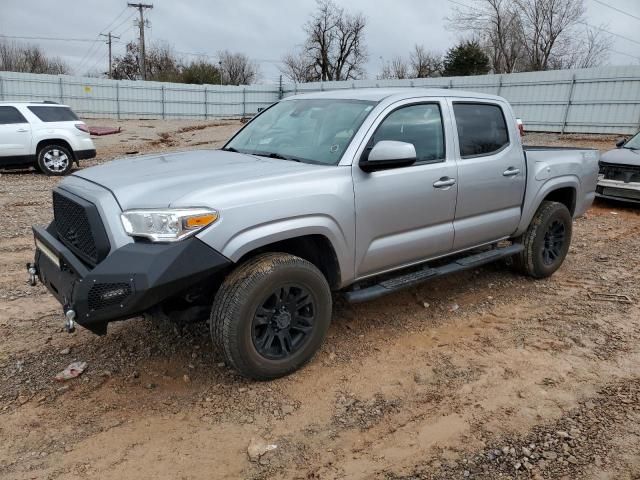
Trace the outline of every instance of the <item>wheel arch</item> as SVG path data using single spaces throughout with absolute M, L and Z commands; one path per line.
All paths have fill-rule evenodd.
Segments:
M 352 274 L 353 267 L 350 263 L 347 254 L 348 250 L 347 243 L 337 226 L 331 219 L 324 217 L 314 218 L 312 223 L 309 218 L 290 219 L 283 222 L 270 223 L 256 226 L 239 233 L 226 242 L 220 252 L 235 263 L 243 262 L 252 257 L 261 253 L 272 252 L 290 253 L 310 261 L 323 273 L 332 289 L 338 289 L 344 286 L 345 278 Z
M 551 179 L 541 185 L 534 197 L 528 201 L 525 198 L 525 203 L 523 207 L 523 212 L 520 223 L 517 230 L 513 236 L 519 236 L 527 229 L 539 207 L 545 201 L 555 201 L 564 204 L 568 209 L 573 218 L 576 211 L 578 193 L 580 189 L 580 179 L 576 176 L 568 175 Z
M 334 248 L 330 241 L 325 235 L 319 234 L 308 234 L 306 235 L 296 236 L 264 244 L 256 247 L 243 254 L 237 261 L 237 263 L 242 263 L 262 253 L 273 252 L 287 253 L 305 259 L 314 265 L 322 272 L 333 291 L 341 287 L 341 270 L 339 261 Z
M 69 152 L 71 156 L 73 162 L 77 162 L 74 151 L 72 147 L 68 141 L 62 138 L 53 138 L 49 139 L 44 139 L 39 141 L 36 146 L 36 159 L 39 154 L 42 148 L 51 145 L 59 145 L 65 147 Z

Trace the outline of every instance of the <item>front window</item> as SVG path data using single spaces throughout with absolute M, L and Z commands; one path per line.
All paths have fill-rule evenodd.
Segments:
M 355 134 L 376 103 L 368 101 L 337 99 L 301 99 L 283 101 L 273 106 L 253 120 L 226 145 L 223 149 L 244 153 L 304 162 L 333 165 L 337 164 Z
M 635 150 L 640 150 L 640 133 L 638 133 L 624 144 L 623 147 L 624 148 Z

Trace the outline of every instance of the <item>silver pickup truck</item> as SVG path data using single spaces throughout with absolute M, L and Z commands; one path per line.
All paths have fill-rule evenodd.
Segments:
M 77 323 L 99 334 L 106 333 L 108 323 L 150 312 L 172 318 L 208 318 L 214 345 L 238 372 L 253 379 L 270 379 L 289 374 L 311 359 L 325 337 L 332 316 L 332 291 L 352 302 L 368 300 L 445 275 L 501 259 L 509 259 L 525 273 L 540 279 L 558 270 L 569 250 L 573 218 L 582 214 L 592 203 L 598 175 L 598 152 L 590 149 L 523 148 L 510 104 L 500 97 L 459 91 L 415 89 L 368 89 L 315 93 L 287 98 L 261 112 L 220 149 L 159 154 L 121 160 L 78 171 L 63 180 L 53 191 L 54 220 L 47 228 L 34 226 L 36 258 L 28 267 L 32 282 L 39 278 L 63 306 L 68 330 Z

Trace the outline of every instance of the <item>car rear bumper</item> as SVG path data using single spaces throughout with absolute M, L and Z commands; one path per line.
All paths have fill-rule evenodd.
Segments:
M 601 198 L 620 200 L 629 202 L 640 203 L 640 182 L 626 182 L 618 180 L 613 180 L 600 178 L 597 185 L 596 191 L 596 195 Z
M 93 149 L 79 150 L 74 152 L 74 153 L 76 160 L 82 160 L 94 158 L 96 157 L 96 150 L 95 148 Z
M 34 267 L 40 280 L 62 305 L 65 312 L 73 309 L 77 323 L 98 334 L 105 334 L 109 322 L 126 319 L 138 315 L 202 282 L 221 274 L 232 262 L 194 237 L 179 242 L 162 244 L 146 243 L 130 243 L 114 251 L 95 267 L 91 269 L 69 250 L 56 236 L 54 223 L 46 228 L 33 226 L 36 249 Z

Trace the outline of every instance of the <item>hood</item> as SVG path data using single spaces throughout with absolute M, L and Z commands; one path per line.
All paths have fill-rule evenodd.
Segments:
M 610 150 L 602 155 L 600 159 L 602 163 L 603 162 L 612 164 L 616 164 L 634 166 L 640 166 L 640 151 L 622 148 L 618 149 Z
M 256 182 L 273 181 L 277 178 L 299 175 L 333 167 L 321 166 L 218 150 L 198 150 L 183 152 L 144 156 L 117 160 L 75 172 L 72 176 L 77 176 L 109 189 L 115 196 L 123 209 L 138 208 L 160 208 L 178 205 L 181 198 L 202 190 L 215 194 L 216 190 L 223 191 L 246 189 Z M 205 204 L 192 206 L 208 206 Z

